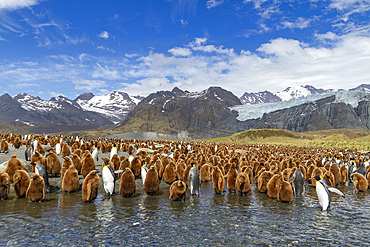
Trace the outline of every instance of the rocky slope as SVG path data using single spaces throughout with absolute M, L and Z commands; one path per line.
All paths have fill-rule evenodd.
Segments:
M 241 104 L 240 100 L 230 92 L 218 87 L 212 87 L 201 92 L 191 93 L 175 88 L 171 91 L 162 91 L 151 94 L 146 98 L 142 100 L 134 110 L 130 112 L 126 119 L 122 121 L 117 129 L 126 132 L 130 132 L 134 131 L 141 132 L 155 132 L 175 134 L 185 131 L 189 133 L 193 138 L 220 136 L 230 135 L 230 134 L 244 130 L 243 122 L 236 120 L 237 114 L 228 107 Z
M 247 128 L 261 129 L 264 128 L 285 129 L 297 132 L 333 129 L 369 129 L 370 104 L 369 103 L 370 97 L 366 100 L 359 102 L 357 107 L 353 107 L 349 104 L 342 102 L 337 102 L 335 95 L 315 101 L 265 114 L 264 114 L 262 118 L 257 119 L 247 120 Z

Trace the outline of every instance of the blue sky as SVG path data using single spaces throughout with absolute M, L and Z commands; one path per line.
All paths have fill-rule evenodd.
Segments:
M 66 0 L 0 0 L 0 94 L 6 93 L 13 95 L 23 92 L 46 99 L 60 94 L 72 99 L 84 92 L 91 92 L 99 96 L 117 89 L 133 95 L 145 95 L 161 90 L 170 90 L 176 86 L 184 90 L 197 91 L 213 86 L 220 86 L 240 96 L 245 92 L 256 92 L 264 90 L 279 92 L 289 86 L 310 85 L 326 89 L 347 89 L 370 83 L 370 1 L 340 0 L 275 1 L 259 0 L 181 0 L 106 0 L 102 1 Z

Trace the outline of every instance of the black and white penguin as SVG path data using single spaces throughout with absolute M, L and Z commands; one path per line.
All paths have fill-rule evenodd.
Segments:
M 110 153 L 110 159 L 112 159 L 113 155 L 118 154 L 118 150 L 116 144 L 113 144 L 113 146 Z
M 58 142 L 55 147 L 56 153 L 58 155 L 62 154 L 61 153 L 61 144 Z
M 337 189 L 332 187 L 329 187 L 326 182 L 320 175 L 316 175 L 313 179 L 317 180 L 316 181 L 316 192 L 318 197 L 319 203 L 323 211 L 327 210 L 330 206 L 331 200 L 331 196 L 330 192 L 333 192 L 338 194 L 344 197 L 343 193 Z
M 304 185 L 306 184 L 307 186 L 307 182 L 304 176 L 299 167 L 297 167 L 292 177 L 288 179 L 288 183 L 293 183 L 293 187 L 294 195 L 297 197 L 302 197 L 305 190 L 305 189 Z
M 106 159 L 103 159 L 102 174 L 103 184 L 105 192 L 110 196 L 114 194 L 115 192 L 115 182 L 117 179 L 117 174 L 122 173 L 125 171 L 123 170 L 118 170 L 114 171 L 111 166 L 110 164 L 110 160 Z
M 144 163 L 143 161 L 144 165 L 142 165 L 141 170 L 141 176 L 143 185 L 144 187 L 144 183 L 145 181 L 146 175 L 149 169 L 147 165 L 147 164 L 146 160 Z
M 27 145 L 25 152 L 25 160 L 27 161 L 31 161 L 31 157 L 33 152 L 33 146 L 31 145 Z
M 200 173 L 196 165 L 194 163 L 193 166 L 190 170 L 189 174 L 188 185 L 190 190 L 190 194 L 193 195 L 197 195 L 198 197 L 201 183 L 200 177 Z
M 98 150 L 95 146 L 95 144 L 93 147 L 92 154 L 91 154 L 94 160 L 94 161 L 98 161 Z

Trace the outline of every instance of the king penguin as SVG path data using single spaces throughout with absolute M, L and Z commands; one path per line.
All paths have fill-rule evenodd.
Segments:
M 143 185 L 144 187 L 144 183 L 145 181 L 146 175 L 149 169 L 147 165 L 147 162 L 145 161 L 141 168 L 141 176 Z
M 338 194 L 344 197 L 343 193 L 337 189 L 332 187 L 329 187 L 326 182 L 320 175 L 316 175 L 314 178 L 316 181 L 316 192 L 318 197 L 319 203 L 323 211 L 327 210 L 330 206 L 331 199 L 331 195 L 330 192 L 333 192 Z
M 110 153 L 110 159 L 112 159 L 113 155 L 119 153 L 117 152 L 117 148 L 116 144 L 113 144 L 113 146 Z
M 196 165 L 195 164 L 191 165 L 193 166 L 190 170 L 188 182 L 190 190 L 190 194 L 193 195 L 197 195 L 198 197 L 201 183 L 200 177 L 200 173 Z
M 288 179 L 288 183 L 293 183 L 293 187 L 294 195 L 297 197 L 302 197 L 305 190 L 305 189 L 304 185 L 308 183 L 307 182 L 305 178 L 299 167 L 297 167 L 292 177 Z
M 97 146 L 96 148 L 94 144 L 92 151 L 92 156 L 94 160 L 94 161 L 98 161 L 98 151 Z
M 119 170 L 115 171 L 113 170 L 110 164 L 110 160 L 106 158 L 104 160 L 103 158 L 102 176 L 104 189 L 106 193 L 110 196 L 111 196 L 114 194 L 115 190 L 115 182 L 117 179 L 117 174 L 120 173 L 124 172 L 123 170 Z
M 58 155 L 62 154 L 61 153 L 61 144 L 59 143 L 57 143 L 55 147 L 56 153 Z

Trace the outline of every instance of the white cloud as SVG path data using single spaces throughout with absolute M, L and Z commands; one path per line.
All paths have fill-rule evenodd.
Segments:
M 206 4 L 206 7 L 209 9 L 216 7 L 224 2 L 224 0 L 208 0 Z
M 97 36 L 104 39 L 108 39 L 109 37 L 109 33 L 107 31 L 103 31 Z
M 92 77 L 95 78 L 99 78 L 109 80 L 116 80 L 124 78 L 116 68 L 112 68 L 108 66 L 97 63 L 95 67 L 94 65 L 94 72 L 93 70 Z
M 39 0 L 0 0 L 0 10 L 12 10 L 29 7 L 35 5 L 39 4 Z
M 289 28 L 291 29 L 295 28 L 302 29 L 307 28 L 310 24 L 311 20 L 309 19 L 307 19 L 300 17 L 293 22 L 287 21 L 282 22 L 280 28 L 283 29 Z
M 96 48 L 96 49 L 103 50 L 113 53 L 115 53 L 115 50 L 114 50 L 110 48 L 105 47 L 101 45 L 98 45 Z
M 186 48 L 177 47 L 173 48 L 167 51 L 169 52 L 174 56 L 189 56 L 193 53 L 192 52 L 191 50 L 187 48 Z
M 83 90 L 92 91 L 97 89 L 106 87 L 106 85 L 107 85 L 105 81 L 97 80 L 86 80 L 82 79 L 84 80 L 79 80 L 73 81 L 74 86 L 75 84 L 75 89 L 78 90 Z

